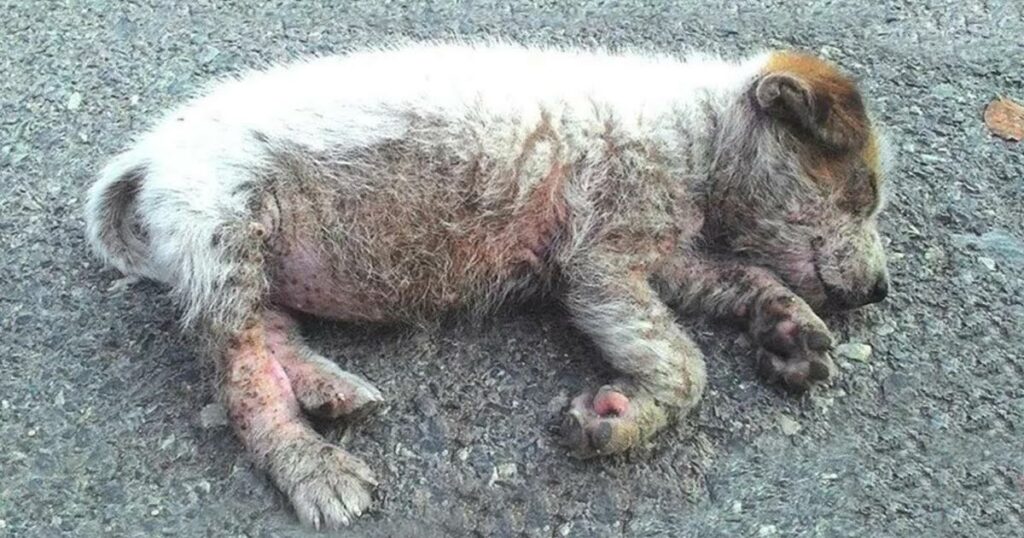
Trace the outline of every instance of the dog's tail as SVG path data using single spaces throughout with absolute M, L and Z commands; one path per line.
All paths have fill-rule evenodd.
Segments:
M 149 247 L 146 226 L 138 210 L 138 196 L 147 175 L 147 162 L 131 152 L 125 152 L 113 159 L 103 170 L 88 192 L 85 210 L 87 237 L 92 247 L 104 261 L 116 268 L 126 275 L 148 276 Z

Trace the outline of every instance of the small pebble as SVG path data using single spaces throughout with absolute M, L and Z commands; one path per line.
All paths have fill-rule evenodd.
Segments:
M 777 422 L 782 432 L 787 436 L 792 436 L 799 432 L 802 428 L 799 422 L 792 418 L 786 415 L 779 415 L 777 418 Z
M 946 257 L 945 251 L 937 247 L 933 247 L 926 250 L 924 254 L 924 257 L 927 262 L 934 267 L 940 267 L 945 263 Z
M 838 48 L 826 45 L 819 49 L 819 54 L 823 57 L 829 59 L 835 59 L 840 52 Z
M 78 92 L 73 92 L 69 97 L 67 104 L 67 109 L 72 111 L 77 110 L 80 106 L 82 102 L 82 95 Z
M 849 360 L 859 362 L 867 362 L 870 358 L 872 351 L 871 346 L 866 344 L 850 342 L 838 346 L 835 351 L 838 355 Z
M 833 406 L 835 401 L 834 397 L 830 396 L 811 395 L 810 398 L 813 405 L 818 409 L 825 411 L 829 409 Z
M 778 531 L 776 525 L 764 525 L 759 528 L 758 532 L 758 536 L 763 537 L 772 536 L 776 535 Z
M 418 454 L 409 448 L 399 443 L 396 449 L 396 454 L 408 459 L 416 460 L 420 459 Z
M 996 263 L 994 259 L 987 257 L 979 257 L 978 259 L 979 263 L 983 266 L 989 271 L 994 271 L 996 268 Z
M 497 473 L 500 478 L 507 479 L 512 478 L 516 476 L 518 471 L 516 463 L 506 463 L 498 466 L 497 469 Z
M 506 463 L 496 466 L 492 471 L 491 476 L 488 482 L 488 486 L 493 486 L 498 482 L 503 481 L 507 481 L 513 478 L 517 475 L 517 467 L 515 463 Z
M 225 407 L 218 403 L 212 403 L 203 407 L 200 413 L 200 424 L 202 428 L 207 429 L 222 427 L 228 425 L 228 419 Z
M 734 501 L 731 506 L 731 510 L 733 513 L 737 513 L 737 514 L 741 512 L 743 507 L 741 502 L 739 501 Z

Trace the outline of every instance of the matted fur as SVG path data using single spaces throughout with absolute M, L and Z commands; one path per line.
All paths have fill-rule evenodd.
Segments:
M 853 81 L 820 59 L 788 53 L 759 54 L 738 62 L 702 55 L 685 57 L 542 49 L 510 45 L 424 44 L 308 60 L 219 82 L 200 97 L 170 113 L 107 166 L 90 192 L 86 210 L 89 239 L 102 258 L 124 272 L 166 282 L 184 307 L 184 323 L 207 337 L 235 429 L 254 458 L 291 498 L 301 519 L 318 526 L 344 524 L 367 507 L 373 476 L 357 458 L 323 443 L 298 412 L 349 411 L 380 399 L 379 392 L 359 376 L 331 368 L 297 339 L 286 309 L 347 320 L 389 321 L 422 320 L 452 309 L 483 311 L 525 294 L 547 290 L 564 303 L 577 326 L 597 343 L 622 378 L 575 399 L 567 415 L 567 434 L 580 455 L 599 455 L 627 450 L 697 404 L 706 381 L 701 353 L 676 322 L 668 305 L 742 322 L 760 345 L 759 361 L 766 375 L 797 389 L 829 377 L 831 336 L 813 309 L 857 307 L 885 296 L 888 277 L 874 219 L 881 204 L 884 149 Z

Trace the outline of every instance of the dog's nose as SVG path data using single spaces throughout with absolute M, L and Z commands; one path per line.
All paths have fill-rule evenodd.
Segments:
M 887 275 L 881 275 L 875 283 L 868 297 L 868 303 L 875 303 L 880 302 L 885 299 L 888 295 L 890 287 Z

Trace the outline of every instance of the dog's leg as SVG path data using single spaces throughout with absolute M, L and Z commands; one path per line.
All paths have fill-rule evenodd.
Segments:
M 371 471 L 360 459 L 327 442 L 315 432 L 303 416 L 293 385 L 280 358 L 300 353 L 301 349 L 289 342 L 287 324 L 283 322 L 281 313 L 259 312 L 245 328 L 228 338 L 219 355 L 222 394 L 233 427 L 250 454 L 289 498 L 301 520 L 318 528 L 345 525 L 368 508 L 371 501 L 370 490 L 376 483 Z
M 253 460 L 289 498 L 300 520 L 316 527 L 335 527 L 346 524 L 369 507 L 375 478 L 362 460 L 327 442 L 310 426 L 301 409 L 304 404 L 329 413 L 350 411 L 380 397 L 364 380 L 350 375 L 331 376 L 327 367 L 315 368 L 310 361 L 297 359 L 310 354 L 293 332 L 294 322 L 285 314 L 268 308 L 269 286 L 265 263 L 269 227 L 263 223 L 234 222 L 221 225 L 215 243 L 208 243 L 208 250 L 191 253 L 192 267 L 206 269 L 183 281 L 193 284 L 176 290 L 196 313 L 194 322 L 218 371 L 218 389 L 235 432 Z M 318 381 L 341 391 L 318 390 Z M 341 388 L 336 379 L 360 382 Z M 215 275 L 216 280 L 200 284 L 207 275 Z M 317 397 L 330 392 L 325 402 L 318 402 Z M 289 368 L 296 379 L 289 378 Z
M 663 298 L 682 310 L 742 322 L 759 348 L 757 358 L 760 371 L 768 380 L 781 382 L 790 389 L 803 390 L 818 382 L 826 381 L 835 374 L 836 369 L 828 353 L 834 341 L 826 325 L 806 302 L 787 287 L 772 273 L 766 269 L 737 263 L 678 260 L 665 267 L 658 277 Z
M 332 361 L 320 355 L 304 344 L 292 318 L 282 312 L 270 311 L 265 314 L 265 322 L 270 331 L 267 338 L 267 348 L 272 357 L 280 364 L 286 374 L 299 405 L 309 414 L 330 419 L 368 409 L 383 401 L 383 396 L 371 383 L 359 375 L 345 371 Z
M 581 456 L 589 456 L 616 453 L 629 449 L 663 428 L 669 421 L 694 407 L 701 397 L 705 384 L 705 367 L 699 349 L 675 322 L 673 313 L 660 299 L 648 283 L 646 272 L 631 268 L 629 260 L 601 260 L 581 265 L 572 271 L 566 303 L 577 326 L 594 340 L 610 363 L 624 375 L 610 385 L 584 392 L 572 401 L 565 423 L 567 439 Z

